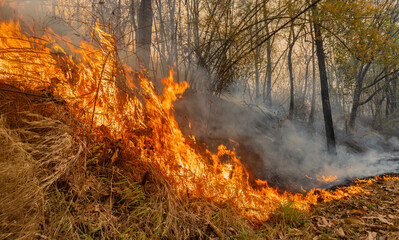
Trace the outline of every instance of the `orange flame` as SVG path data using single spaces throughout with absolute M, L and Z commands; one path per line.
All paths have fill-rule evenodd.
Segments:
M 168 77 L 162 80 L 165 87 L 162 95 L 157 95 L 151 82 L 142 74 L 134 74 L 132 70 L 126 66 L 121 66 L 121 62 L 118 58 L 115 40 L 112 35 L 104 32 L 97 23 L 95 29 L 100 40 L 99 49 L 85 42 L 81 42 L 80 48 L 75 49 L 71 44 L 66 52 L 56 41 L 60 38 L 52 38 L 48 35 L 37 38 L 29 37 L 21 33 L 18 22 L 0 23 L 0 81 L 28 90 L 47 90 L 63 98 L 78 117 L 87 123 L 107 127 L 114 136 L 132 136 L 136 142 L 126 141 L 126 147 L 139 149 L 142 160 L 150 163 L 171 182 L 174 189 L 179 196 L 189 195 L 208 199 L 221 203 L 229 202 L 239 210 L 241 214 L 255 220 L 265 220 L 284 202 L 293 202 L 293 206 L 305 210 L 319 201 L 328 201 L 362 193 L 369 193 L 358 185 L 339 188 L 332 192 L 324 190 L 312 190 L 305 194 L 279 193 L 277 189 L 268 186 L 267 182 L 262 180 L 249 181 L 250 174 L 241 162 L 234 149 L 230 150 L 220 144 L 217 154 L 207 151 L 207 156 L 200 155 L 188 144 L 173 115 L 173 103 L 188 87 L 188 83 L 174 83 L 172 69 Z M 336 176 L 322 177 L 322 181 L 329 182 L 336 180 Z M 145 134 L 134 135 L 135 130 L 144 130 Z M 68 51 L 77 54 L 79 59 L 65 53 Z
M 316 174 L 317 181 L 321 182 L 330 183 L 334 182 L 338 180 L 338 177 L 336 176 L 327 176 L 321 175 L 323 176 L 317 175 Z

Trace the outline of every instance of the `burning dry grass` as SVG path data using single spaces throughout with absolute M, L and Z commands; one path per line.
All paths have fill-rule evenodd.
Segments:
M 87 148 L 73 136 L 70 128 L 60 121 L 29 113 L 21 113 L 12 117 L 15 124 L 25 127 L 10 129 L 4 114 L 0 122 L 1 159 L 0 204 L 1 209 L 0 238 L 29 239 L 36 237 L 47 239 L 79 239 L 83 238 L 142 239 L 157 237 L 171 239 L 190 239 L 194 238 L 207 239 L 213 236 L 219 237 L 237 235 L 250 230 L 251 226 L 243 219 L 237 215 L 234 209 L 227 205 L 218 206 L 203 199 L 184 199 L 177 197 L 168 182 L 152 166 L 143 166 L 146 171 L 142 169 L 130 169 L 130 171 L 138 171 L 138 175 L 145 175 L 145 180 L 135 181 L 130 173 L 125 171 L 122 166 L 111 165 L 106 144 L 96 142 Z M 82 150 L 86 151 L 86 162 Z M 38 109 L 43 110 L 41 105 Z
M 202 155 L 189 145 L 174 119 L 172 102 L 188 87 L 186 83 L 173 83 L 173 72 L 163 80 L 165 87 L 163 95 L 157 95 L 151 82 L 141 74 L 129 74 L 129 68 L 120 64 L 113 37 L 97 27 L 99 50 L 83 42 L 80 49 L 70 49 L 81 58 L 75 59 L 66 53 L 50 39 L 30 38 L 19 32 L 18 23 L 0 23 L 2 49 L 0 51 L 0 79 L 3 85 L 16 86 L 18 90 L 30 91 L 36 96 L 20 98 L 9 92 L 1 95 L 5 101 L 1 108 L 4 121 L 9 127 L 2 125 L 6 146 L 14 146 L 5 148 L 4 161 L 6 173 L 4 179 L 4 209 L 1 234 L 16 238 L 18 234 L 28 238 L 34 234 L 51 239 L 107 238 L 118 239 L 162 238 L 173 239 L 190 239 L 220 237 L 256 238 L 264 236 L 262 232 L 256 233 L 253 229 L 271 216 L 276 225 L 300 227 L 306 225 L 307 219 L 303 212 L 319 202 L 335 200 L 369 192 L 358 186 L 339 188 L 334 191 L 311 191 L 305 196 L 300 194 L 282 193 L 260 180 L 250 182 L 250 174 L 233 151 L 219 145 L 217 153 L 206 152 Z M 15 154 L 20 160 L 14 167 L 11 154 Z M 20 217 L 19 209 L 25 209 L 24 218 Z
M 292 238 L 309 239 L 321 234 L 325 238 L 341 236 L 336 230 L 342 226 L 331 222 L 332 216 L 325 216 L 326 209 L 339 203 L 333 200 L 326 208 L 323 204 L 310 214 L 296 209 L 290 202 L 284 203 L 271 215 L 270 221 L 254 225 L 238 214 L 237 208 L 228 202 L 218 204 L 204 198 L 176 196 L 174 188 L 158 169 L 153 167 L 148 160 L 138 161 L 128 159 L 136 155 L 126 155 L 123 150 L 118 156 L 118 147 L 105 134 L 98 138 L 87 134 L 87 144 L 76 135 L 79 125 L 70 124 L 75 122 L 65 111 L 65 105 L 51 102 L 37 103 L 34 97 L 24 98 L 15 97 L 13 93 L 3 94 L 1 100 L 9 103 L 0 108 L 3 115 L 0 127 L 0 134 L 3 147 L 0 154 L 2 167 L 1 202 L 1 237 L 14 239 L 40 237 L 46 239 L 151 239 L 155 238 L 164 239 L 263 239 Z M 359 181 L 360 187 L 386 181 L 390 179 L 381 178 Z M 357 233 L 354 225 L 354 229 L 341 227 L 348 238 L 367 235 Z M 31 112 L 17 113 L 14 109 L 27 110 Z M 323 223 L 322 217 L 326 217 L 327 225 Z M 3 179 L 9 179 L 3 183 Z

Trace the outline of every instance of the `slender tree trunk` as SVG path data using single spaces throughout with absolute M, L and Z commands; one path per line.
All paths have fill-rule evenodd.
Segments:
M 314 24 L 315 39 L 316 51 L 318 61 L 320 77 L 321 94 L 323 111 L 325 127 L 326 136 L 327 140 L 327 148 L 329 153 L 336 156 L 336 144 L 333 124 L 329 96 L 327 75 L 326 71 L 325 60 L 325 56 L 323 46 L 323 41 L 321 33 L 320 27 L 316 21 Z
M 131 0 L 129 8 L 129 17 L 131 28 L 131 38 L 132 42 L 134 41 L 135 37 L 135 35 L 137 32 L 136 16 L 135 5 L 134 0 Z M 134 46 L 133 49 L 134 51 Z
M 260 78 L 259 63 L 259 59 L 258 50 L 256 50 L 254 65 L 255 63 L 255 101 L 258 102 L 260 98 Z
M 115 23 L 114 23 L 115 25 L 114 29 L 116 30 L 115 36 L 118 41 L 120 41 L 123 35 L 124 30 L 122 25 L 121 16 L 121 0 L 118 0 L 118 4 L 116 9 L 115 12 L 116 12 Z M 123 42 L 122 40 L 121 42 Z
M 168 56 L 168 63 L 169 65 L 173 65 L 175 62 L 175 58 L 174 60 L 175 55 L 174 50 L 173 52 L 175 44 L 176 46 L 175 36 L 176 38 L 175 27 L 175 1 L 169 0 L 168 0 L 169 12 L 169 24 L 168 28 L 170 32 L 169 38 L 170 40 Z
M 165 23 L 164 17 L 162 11 L 162 4 L 161 0 L 155 0 L 156 3 L 158 11 L 158 15 L 159 19 L 158 18 L 159 24 L 159 34 L 160 44 L 159 42 L 160 48 L 160 59 L 161 63 L 165 63 L 164 62 L 168 63 L 168 60 L 166 56 L 168 55 L 167 50 L 167 45 L 166 47 L 167 41 L 166 33 L 165 28 L 165 26 L 164 21 Z
M 307 93 L 308 83 L 309 67 L 309 66 L 312 56 L 307 60 L 306 64 L 305 75 L 304 91 L 303 92 L 302 101 L 305 102 L 306 95 Z
M 187 65 L 189 66 L 185 69 L 185 80 L 188 81 L 191 89 L 192 83 L 191 78 L 188 77 L 191 77 L 190 73 L 191 69 L 192 59 L 191 49 L 188 49 L 188 55 L 187 57 L 188 61 Z M 191 24 L 187 24 L 187 43 L 190 44 L 191 44 L 191 34 L 192 36 Z M 192 20 L 190 12 L 191 12 L 189 3 L 187 3 L 186 6 L 186 11 L 187 15 L 186 17 L 188 21 L 189 22 L 193 21 Z
M 195 52 L 199 50 L 199 40 L 200 42 L 199 35 L 199 0 L 193 0 L 193 6 L 194 4 L 193 10 L 194 14 L 193 25 L 194 45 Z
M 390 114 L 391 102 L 391 95 L 389 89 L 389 84 L 385 89 L 386 101 L 385 115 L 387 118 Z
M 151 51 L 152 26 L 153 17 L 152 4 L 152 0 L 141 0 L 140 7 L 138 13 L 138 27 L 136 37 L 137 55 L 139 61 L 144 68 L 148 69 L 150 65 Z
M 292 53 L 295 42 L 295 35 L 294 31 L 293 24 L 291 24 L 291 34 L 290 34 L 292 41 L 290 44 L 287 59 L 288 57 L 288 66 L 290 82 L 290 96 L 289 113 L 288 117 L 291 118 L 293 118 L 295 105 L 294 102 L 294 78 L 293 74 L 292 57 Z
M 391 105 L 391 114 L 395 112 L 397 109 L 398 102 L 397 97 L 398 93 L 397 92 L 397 84 L 398 80 L 397 76 L 391 76 L 395 79 L 393 81 L 392 79 L 391 85 L 392 83 L 392 88 Z
M 272 100 L 271 91 L 272 85 L 271 87 L 272 73 L 272 64 L 271 57 L 272 49 L 271 42 L 270 38 L 269 38 L 266 43 L 266 55 L 267 59 L 266 72 L 267 77 L 266 86 L 267 89 L 266 94 L 266 102 L 267 106 L 271 107 L 272 105 Z M 266 31 L 267 37 L 269 34 L 269 26 L 267 22 L 266 24 Z
M 354 129 L 355 124 L 359 106 L 360 106 L 360 98 L 362 91 L 364 78 L 371 64 L 369 63 L 365 65 L 363 64 L 359 67 L 359 71 L 356 77 L 354 93 L 353 94 L 352 107 L 350 115 L 349 124 L 348 123 L 349 130 L 353 131 Z
M 315 108 L 316 90 L 316 73 L 315 56 L 315 43 L 313 31 L 312 25 L 310 28 L 311 30 L 312 46 L 312 90 L 311 107 L 309 117 L 309 122 L 311 125 L 314 121 Z
M 255 57 L 254 61 L 255 67 L 255 101 L 258 102 L 260 98 L 260 76 L 259 65 L 260 51 L 259 46 L 255 51 Z M 259 41 L 258 26 L 259 25 L 255 24 L 255 41 L 256 43 Z M 258 14 L 256 14 L 255 17 L 255 22 L 258 23 Z M 255 3 L 256 7 L 258 4 L 258 0 L 256 0 Z

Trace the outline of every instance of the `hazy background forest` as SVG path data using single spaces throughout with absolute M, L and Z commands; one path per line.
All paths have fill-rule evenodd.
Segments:
M 313 24 L 317 22 L 321 29 L 323 41 L 331 102 L 335 113 L 342 115 L 353 129 L 357 115 L 370 117 L 374 126 L 386 125 L 387 119 L 392 119 L 397 111 L 397 68 L 398 1 L 259 1 L 148 1 L 78 1 L 7 1 L 13 6 L 27 19 L 32 18 L 39 24 L 52 26 L 59 33 L 71 37 L 70 32 L 89 41 L 95 22 L 99 22 L 107 31 L 117 36 L 122 58 L 137 64 L 136 56 L 154 79 L 166 74 L 170 65 L 174 68 L 179 79 L 188 81 L 191 89 L 206 91 L 214 94 L 229 93 L 239 94 L 254 103 L 276 107 L 303 119 L 312 119 L 314 109 L 320 107 L 319 94 L 315 94 L 313 102 L 313 92 L 320 93 L 318 68 L 315 53 Z
M 398 1 L 392 1 L 228 1 L 179 1 L 175 0 L 161 1 L 120 1 L 21 1 L 10 1 L 11 5 L 20 6 L 20 11 L 25 18 L 33 17 L 38 24 L 48 25 L 59 33 L 70 37 L 75 35 L 90 41 L 92 30 L 96 22 L 109 32 L 116 36 L 121 57 L 129 63 L 144 66 L 153 79 L 166 75 L 170 66 L 174 68 L 178 81 L 188 80 L 191 89 L 218 95 L 232 95 L 240 97 L 250 103 L 277 109 L 287 115 L 311 122 L 321 109 L 319 72 L 315 45 L 314 23 L 321 28 L 329 93 L 335 122 L 346 129 L 353 129 L 359 117 L 366 119 L 368 124 L 391 134 L 398 134 L 396 122 L 397 115 L 398 37 Z

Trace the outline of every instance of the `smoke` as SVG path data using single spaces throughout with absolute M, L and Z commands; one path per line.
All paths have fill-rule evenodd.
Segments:
M 255 178 L 267 180 L 269 185 L 292 191 L 317 187 L 326 187 L 331 186 L 318 180 L 316 176 L 337 176 L 338 180 L 331 184 L 338 184 L 343 182 L 347 179 L 370 176 L 390 172 L 398 172 L 399 141 L 396 137 L 388 139 L 365 127 L 360 127 L 357 136 L 349 136 L 339 127 L 335 128 L 338 142 L 338 157 L 331 157 L 326 153 L 325 144 L 324 128 L 321 121 L 317 121 L 310 127 L 306 122 L 285 120 L 281 110 L 277 109 L 267 109 L 263 107 L 245 103 L 241 98 L 237 98 L 225 96 L 220 98 L 192 91 L 186 94 L 175 106 L 177 119 L 181 128 L 186 135 L 193 135 L 201 142 L 205 143 L 214 152 L 219 144 L 224 144 L 231 148 L 236 148 L 238 154 Z M 20 15 L 27 19 L 35 19 L 35 23 L 39 25 L 48 25 L 58 34 L 62 36 L 70 36 L 74 42 L 80 41 L 69 26 L 60 21 L 50 21 L 49 9 L 40 4 L 47 1 L 9 1 L 7 5 L 0 7 L 0 20 L 7 20 Z M 199 68 L 195 71 L 191 70 L 190 75 L 186 80 L 192 79 L 190 83 L 196 89 L 206 90 L 209 79 L 202 77 L 207 75 L 206 71 Z M 275 105 L 284 105 L 286 96 L 282 94 L 274 97 Z M 237 88 L 238 92 L 244 91 Z
M 340 127 L 336 128 L 338 157 L 333 157 L 327 154 L 324 127 L 321 121 L 317 121 L 311 126 L 306 122 L 284 119 L 282 114 L 278 111 L 270 111 L 259 106 L 244 103 L 237 98 L 227 97 L 220 98 L 193 92 L 187 94 L 175 104 L 176 117 L 179 124 L 185 134 L 192 135 L 215 151 L 217 145 L 224 144 L 231 148 L 235 147 L 244 164 L 249 168 L 254 177 L 269 181 L 270 186 L 278 187 L 283 190 L 296 191 L 308 190 L 312 188 L 324 188 L 343 183 L 349 179 L 365 177 L 388 173 L 399 173 L 399 153 L 393 150 L 398 147 L 398 139 L 384 137 L 365 127 L 360 127 L 359 134 L 354 136 L 347 135 Z M 320 181 L 322 176 L 336 176 L 339 178 L 331 183 Z M 235 140 L 238 144 L 232 144 L 229 139 Z M 189 121 L 192 128 L 187 128 Z

